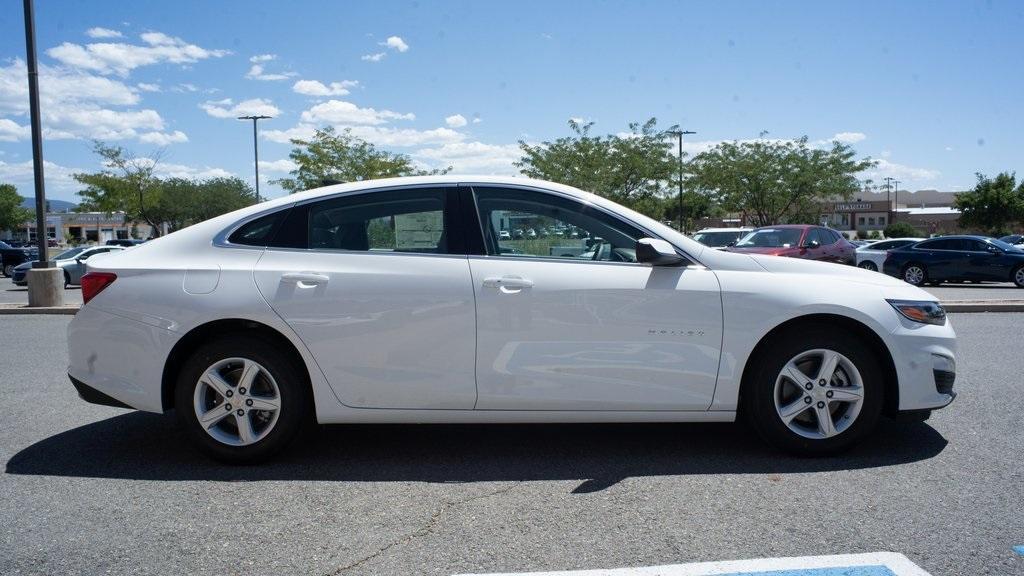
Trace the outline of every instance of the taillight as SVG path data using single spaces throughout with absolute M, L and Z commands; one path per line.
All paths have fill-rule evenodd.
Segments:
M 89 272 L 82 276 L 80 282 L 83 304 L 86 304 L 108 286 L 114 282 L 117 278 L 116 274 L 107 272 Z

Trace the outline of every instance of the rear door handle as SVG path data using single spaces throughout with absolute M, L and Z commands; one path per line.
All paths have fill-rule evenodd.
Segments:
M 327 284 L 329 280 L 329 276 L 315 273 L 286 273 L 281 275 L 281 280 L 287 283 L 313 285 L 318 285 Z
M 528 279 L 516 276 L 503 276 L 501 277 L 489 277 L 484 279 L 482 283 L 484 287 L 493 288 L 498 288 L 504 290 L 520 290 L 526 288 L 533 288 L 534 282 Z

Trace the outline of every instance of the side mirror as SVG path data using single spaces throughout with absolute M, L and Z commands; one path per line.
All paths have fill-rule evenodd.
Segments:
M 75 258 L 76 263 L 81 264 L 83 262 L 82 258 L 78 257 Z
M 805 245 L 801 248 L 808 249 L 814 249 L 820 247 L 820 243 L 816 240 L 812 240 Z
M 726 244 L 726 247 L 732 247 L 736 245 L 737 243 L 737 241 L 733 240 L 735 241 L 731 241 Z
M 636 242 L 636 257 L 638 262 L 643 263 L 648 263 L 654 266 L 678 266 L 684 263 L 686 259 L 678 254 L 670 243 L 664 240 L 648 238 L 642 238 Z

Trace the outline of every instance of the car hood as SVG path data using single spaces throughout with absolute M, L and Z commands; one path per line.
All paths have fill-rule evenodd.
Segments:
M 839 280 L 874 286 L 905 289 L 913 287 L 901 280 L 881 273 L 865 270 L 854 266 L 794 258 L 783 258 L 752 254 L 748 256 L 769 272 L 777 274 L 805 274 L 819 277 L 826 276 Z M 922 294 L 927 295 L 925 299 L 934 300 L 935 297 L 921 290 Z
M 728 251 L 733 252 L 748 254 L 777 255 L 789 251 L 795 250 L 795 247 L 737 247 L 733 246 L 728 248 Z

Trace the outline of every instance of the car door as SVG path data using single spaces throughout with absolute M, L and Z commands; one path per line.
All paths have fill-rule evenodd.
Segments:
M 967 265 L 968 279 L 1005 281 L 1009 278 L 1010 272 L 1004 252 L 996 246 L 977 239 L 964 239 L 965 248 L 968 248 Z
M 705 410 L 711 405 L 717 375 L 722 335 L 722 308 L 720 290 L 714 273 L 700 266 L 656 267 L 635 262 L 636 240 L 649 234 L 597 207 L 557 193 L 540 190 L 475 186 L 473 190 L 485 253 L 469 256 L 477 307 L 477 409 L 510 410 Z M 498 241 L 500 229 L 537 227 L 573 229 L 573 235 Z
M 295 206 L 285 216 L 255 268 L 254 277 L 259 290 L 278 315 L 292 327 L 310 351 L 334 391 L 345 405 L 361 408 L 428 409 L 472 409 L 476 401 L 474 293 L 460 230 L 453 218 L 456 188 L 407 187 L 398 189 L 350 194 Z
M 73 262 L 66 264 L 63 268 L 67 275 L 69 283 L 77 285 L 80 284 L 81 278 L 84 274 L 86 270 L 86 261 L 96 255 L 109 252 L 111 248 L 105 247 L 98 247 L 89 249 L 78 255 Z

